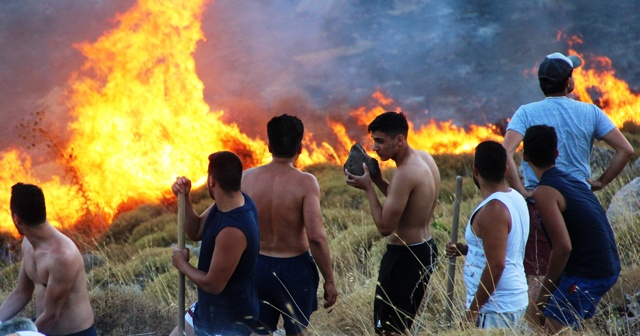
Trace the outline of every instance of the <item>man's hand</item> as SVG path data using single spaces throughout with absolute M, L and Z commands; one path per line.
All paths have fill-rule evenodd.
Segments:
M 187 196 L 190 192 L 191 186 L 191 181 L 187 178 L 183 176 L 179 177 L 177 177 L 171 188 L 175 196 L 177 196 L 181 193 L 183 193 Z
M 462 323 L 470 323 L 475 326 L 477 326 L 476 325 L 478 318 L 478 312 L 469 310 L 468 311 L 467 309 L 462 317 Z
M 351 186 L 359 189 L 367 191 L 372 185 L 372 181 L 367 166 L 363 163 L 364 174 L 361 176 L 354 175 L 350 173 L 345 169 L 344 171 L 346 176 L 346 183 Z
M 456 243 L 455 246 L 449 242 L 446 245 L 446 256 L 447 258 L 451 258 L 455 256 L 459 256 L 466 255 L 468 251 L 468 247 L 467 245 L 460 242 Z
M 599 180 L 586 179 L 587 183 L 591 186 L 591 190 L 595 192 L 603 189 L 607 186 Z
M 179 270 L 181 270 L 181 267 L 189 262 L 189 249 L 185 248 L 186 249 L 181 249 L 176 246 L 174 246 L 174 248 L 172 258 L 172 262 L 174 266 L 175 267 Z
M 336 289 L 335 286 L 334 282 L 326 282 L 326 280 L 323 286 L 324 288 L 324 301 L 325 299 L 324 308 L 326 309 L 334 305 L 336 302 L 338 294 Z

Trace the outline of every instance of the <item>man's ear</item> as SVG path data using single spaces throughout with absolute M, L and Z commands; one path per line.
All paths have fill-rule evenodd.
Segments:
M 528 155 L 525 153 L 523 153 L 523 155 L 522 160 L 528 162 L 529 162 Z
M 556 148 L 555 153 L 555 159 L 557 159 L 559 155 L 559 152 Z
M 269 153 L 273 154 L 271 153 L 273 153 L 272 148 L 270 144 L 270 143 L 267 144 L 268 146 Z
M 297 152 L 298 155 L 301 154 L 302 150 L 302 144 L 299 144 Z
M 400 134 L 395 137 L 395 138 L 398 142 L 398 145 L 402 145 L 406 144 L 406 137 L 404 135 Z

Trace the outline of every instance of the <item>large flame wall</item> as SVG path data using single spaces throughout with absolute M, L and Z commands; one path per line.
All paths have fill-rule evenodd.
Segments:
M 68 125 L 69 140 L 51 145 L 64 174 L 43 181 L 33 175 L 30 153 L 17 148 L 0 153 L 0 167 L 4 173 L 0 180 L 0 230 L 15 233 L 9 210 L 10 186 L 19 181 L 37 184 L 43 188 L 47 201 L 49 220 L 58 227 L 72 226 L 80 220 L 89 220 L 93 223 L 109 223 L 119 210 L 135 204 L 154 202 L 168 195 L 170 183 L 179 175 L 189 176 L 199 185 L 204 183 L 208 154 L 221 150 L 231 150 L 239 155 L 247 167 L 267 162 L 270 158 L 265 141 L 245 135 L 236 124 L 222 122 L 223 111 L 211 111 L 203 98 L 204 85 L 197 75 L 193 56 L 198 42 L 204 38 L 200 26 L 205 1 L 161 2 L 141 0 L 134 8 L 117 17 L 119 26 L 94 42 L 76 45 L 86 58 L 84 65 L 70 78 L 66 101 L 74 121 Z M 316 141 L 312 133 L 307 132 L 303 152 L 297 163 L 301 166 L 325 162 L 340 164 L 344 161 L 350 147 L 355 142 L 364 142 L 362 135 L 366 134 L 366 125 L 376 116 L 387 110 L 402 111 L 392 99 L 379 92 L 374 92 L 370 105 L 355 109 L 349 114 L 362 129 L 356 132 L 336 120 L 326 119 L 326 125 L 334 134 L 335 142 Z M 631 93 L 625 83 L 617 79 L 607 58 L 599 56 L 596 69 L 576 69 L 577 97 L 584 101 L 590 101 L 589 90 L 599 90 L 599 102 L 619 127 L 628 120 L 637 123 L 638 96 Z M 441 122 L 431 121 L 419 127 L 411 124 L 409 141 L 412 146 L 434 153 L 469 153 L 483 140 L 501 140 L 494 127 L 477 125 L 462 129 L 449 121 Z

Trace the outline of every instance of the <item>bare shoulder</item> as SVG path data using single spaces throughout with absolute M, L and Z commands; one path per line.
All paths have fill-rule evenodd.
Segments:
M 79 265 L 77 264 L 83 264 L 82 256 L 79 250 L 73 241 L 68 237 L 60 232 L 56 246 L 56 248 L 52 252 L 53 266 L 54 268 L 60 265 L 65 265 L 68 267 L 74 267 Z

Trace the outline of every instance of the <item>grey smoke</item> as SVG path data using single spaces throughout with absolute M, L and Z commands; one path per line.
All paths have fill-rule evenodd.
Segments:
M 618 77 L 626 81 L 636 93 L 640 88 L 637 53 L 640 48 L 640 4 L 637 0 L 605 1 L 582 0 L 569 2 L 547 0 L 527 1 L 332 0 L 264 1 L 217 0 L 208 5 L 203 22 L 203 30 L 207 40 L 199 44 L 195 57 L 199 76 L 205 84 L 205 99 L 212 109 L 225 109 L 227 120 L 237 122 L 244 132 L 264 137 L 264 123 L 274 114 L 287 113 L 300 115 L 316 135 L 331 134 L 320 126 L 326 116 L 350 122 L 347 111 L 363 104 L 378 87 L 396 101 L 417 125 L 430 120 L 452 120 L 460 126 L 493 122 L 509 117 L 519 105 L 542 98 L 535 76 L 526 73 L 535 68 L 546 54 L 556 51 L 567 52 L 567 40 L 557 40 L 558 32 L 583 38 L 583 44 L 574 46 L 578 52 L 611 58 Z M 17 137 L 19 121 L 38 109 L 45 109 L 55 117 L 56 129 L 63 130 L 68 120 L 59 93 L 69 77 L 83 62 L 82 55 L 72 47 L 73 43 L 95 40 L 113 25 L 114 13 L 126 11 L 135 1 L 0 0 L 0 97 L 3 126 L 0 130 L 0 151 L 12 145 L 25 146 Z

